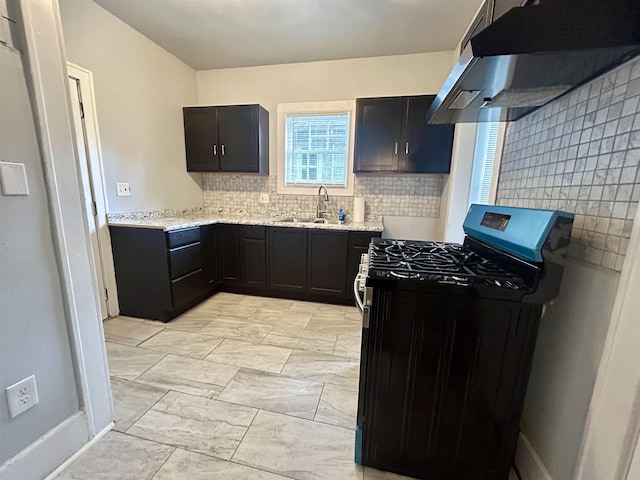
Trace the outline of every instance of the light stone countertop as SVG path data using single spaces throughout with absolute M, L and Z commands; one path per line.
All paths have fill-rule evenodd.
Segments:
M 174 216 L 153 218 L 115 219 L 108 222 L 109 226 L 122 226 L 161 229 L 165 231 L 170 231 L 216 223 L 283 227 L 340 230 L 381 232 L 383 228 L 382 222 L 366 222 L 362 223 L 352 222 L 341 224 L 327 224 L 300 222 L 285 222 L 276 217 L 261 217 L 218 215 L 201 214 L 197 215 Z

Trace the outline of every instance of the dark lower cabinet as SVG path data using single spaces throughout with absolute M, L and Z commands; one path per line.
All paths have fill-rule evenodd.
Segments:
M 308 231 L 308 269 L 307 276 L 309 293 L 340 297 L 344 297 L 346 293 L 347 256 L 348 232 L 327 230 L 312 230 Z
M 240 226 L 240 236 L 242 240 L 241 269 L 242 274 L 240 282 L 248 287 L 261 288 L 267 288 L 267 256 L 266 227 L 262 226 Z
M 207 293 L 199 228 L 195 228 L 166 232 L 156 229 L 111 226 L 110 230 L 120 309 L 122 315 L 168 321 L 200 301 Z
M 167 232 L 158 229 L 110 226 L 120 308 L 122 315 L 168 321 L 213 293 L 220 289 L 234 292 L 343 303 L 351 303 L 353 299 L 352 285 L 357 272 L 361 254 L 367 251 L 371 238 L 379 236 L 378 232 L 351 232 L 326 229 L 313 229 L 227 224 L 213 224 Z
M 220 285 L 219 252 L 217 246 L 217 231 L 219 226 L 216 224 L 200 226 L 200 234 L 202 257 L 202 267 L 206 288 L 209 290 L 214 290 Z
M 307 229 L 283 228 L 270 227 L 269 249 L 270 269 L 269 288 L 278 291 L 284 291 L 305 292 L 306 288 L 307 258 Z
M 225 224 L 219 224 L 218 229 L 217 243 L 219 250 L 219 257 L 220 279 L 224 285 L 239 285 L 241 271 L 240 258 L 239 225 Z

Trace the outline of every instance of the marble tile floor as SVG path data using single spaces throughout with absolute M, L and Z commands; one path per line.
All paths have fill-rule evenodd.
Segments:
M 213 480 L 217 479 L 258 480 L 411 480 L 406 477 L 359 466 L 353 462 L 354 430 L 357 402 L 360 344 L 360 319 L 356 308 L 224 293 L 219 293 L 167 324 L 123 316 L 105 321 L 104 325 L 115 410 L 115 425 L 112 431 L 87 450 L 57 476 L 55 480 Z

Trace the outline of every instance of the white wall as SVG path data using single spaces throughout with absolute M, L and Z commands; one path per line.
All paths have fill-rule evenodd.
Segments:
M 453 65 L 451 52 L 432 53 L 355 59 L 241 68 L 197 71 L 197 100 L 199 105 L 211 105 L 259 103 L 270 112 L 270 175 L 276 175 L 276 112 L 278 103 L 342 100 L 354 99 L 360 97 L 429 94 L 437 93 Z
M 56 261 L 48 202 L 41 161 L 24 71 L 19 54 L 0 44 L 0 111 L 12 113 L 0 115 L 0 161 L 25 163 L 30 196 L 0 196 L 0 465 L 15 455 L 78 410 L 79 405 L 61 288 L 60 273 Z M 9 418 L 4 388 L 33 374 L 36 376 L 40 404 L 14 419 Z
M 541 321 L 521 425 L 522 432 L 532 445 L 553 480 L 572 480 L 581 443 L 584 426 L 595 382 L 620 277 L 619 273 L 570 258 L 566 265 L 560 293 L 555 303 L 548 308 L 546 314 Z M 523 476 L 524 480 L 537 480 L 534 476 Z
M 178 209 L 202 206 L 201 174 L 186 173 L 182 116 L 182 107 L 196 103 L 196 75 L 194 70 L 90 0 L 59 0 L 68 60 L 93 72 L 95 92 L 110 213 L 165 209 Z M 115 182 L 128 182 L 131 186 L 131 197 L 116 197 Z

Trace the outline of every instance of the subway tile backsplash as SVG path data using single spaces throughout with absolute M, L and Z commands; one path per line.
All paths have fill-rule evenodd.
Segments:
M 638 57 L 520 120 L 509 124 L 505 141 L 497 194 L 498 204 L 524 207 L 565 210 L 576 214 L 569 255 L 615 271 L 621 270 L 640 196 L 640 57 Z
M 293 215 L 315 215 L 317 200 L 315 188 L 312 195 L 277 195 L 276 176 L 264 176 L 233 174 L 205 173 L 203 176 L 204 208 L 215 213 L 263 215 L 268 216 Z M 354 187 L 354 197 L 365 197 L 365 221 L 380 221 L 383 215 L 427 217 L 438 218 L 443 185 L 443 175 L 388 175 L 386 176 L 356 176 Z M 327 215 L 336 215 L 341 207 L 349 220 L 353 212 L 353 197 L 330 196 L 330 200 L 327 206 Z M 260 193 L 269 193 L 269 204 L 259 204 Z

